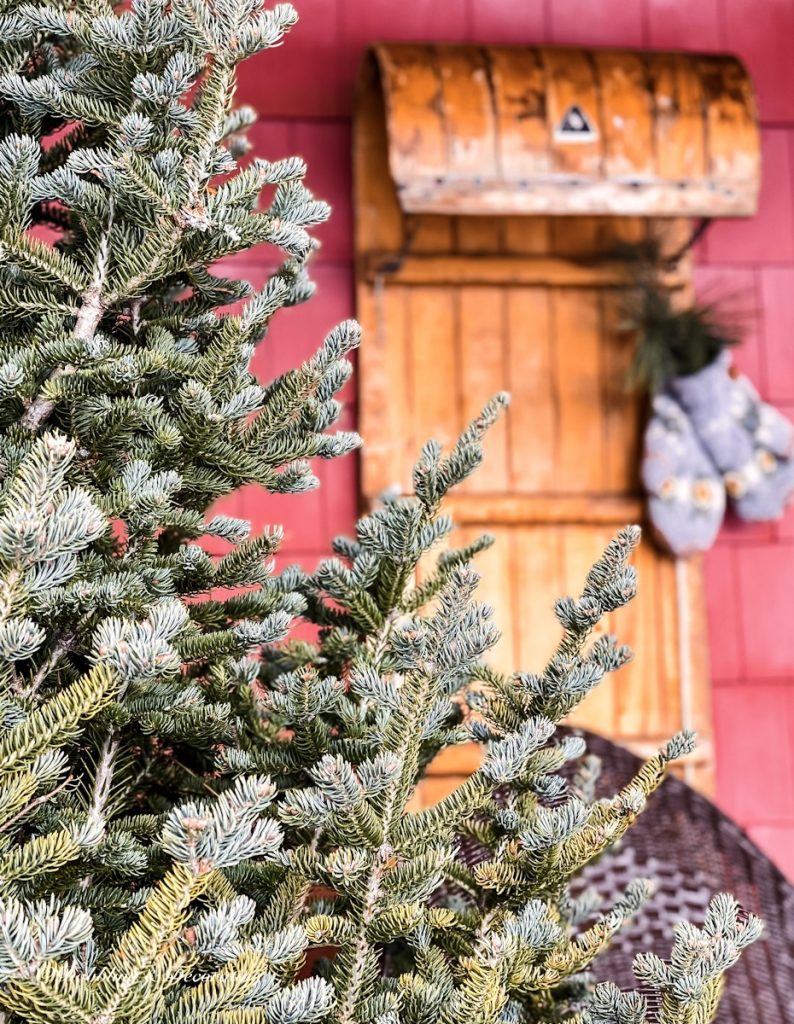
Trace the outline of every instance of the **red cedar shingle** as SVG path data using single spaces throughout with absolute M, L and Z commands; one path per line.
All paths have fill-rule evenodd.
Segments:
M 766 367 L 766 391 L 773 401 L 794 401 L 794 266 L 779 267 L 762 267 L 760 271 L 761 287 L 761 299 L 764 320 L 763 329 L 763 343 Z
M 794 578 L 794 545 L 769 543 L 738 546 L 736 556 L 739 575 L 741 629 L 747 661 L 747 671 L 751 679 L 794 678 L 794 631 L 792 627 L 792 582 Z
M 742 678 L 745 672 L 739 635 L 738 575 L 735 550 L 731 545 L 718 544 L 705 557 L 705 576 L 711 676 L 717 682 L 735 682 Z
M 547 12 L 544 4 L 540 2 L 527 2 L 517 3 L 513 0 L 471 0 L 470 26 L 468 36 L 474 41 L 487 41 L 491 43 L 518 44 L 530 44 L 548 37 L 547 24 Z
M 719 688 L 714 691 L 714 711 L 717 730 L 717 800 L 741 825 L 794 822 L 794 772 L 791 761 L 789 718 L 793 713 L 792 686 L 756 684 L 738 687 Z
M 586 46 L 613 46 L 640 47 L 644 45 L 643 5 L 637 2 L 629 3 L 624 0 L 600 0 L 596 6 L 591 0 L 557 0 L 550 5 L 550 21 L 549 42 L 564 44 L 580 44 Z
M 351 169 L 349 158 L 351 143 L 350 121 L 344 120 L 330 120 L 318 122 L 298 121 L 295 125 L 295 153 L 306 160 L 308 167 L 306 183 L 315 195 L 332 206 L 332 214 L 329 220 L 311 231 L 322 245 L 314 260 L 318 262 L 353 262 L 353 223 Z
M 345 58 L 340 27 L 339 0 L 297 0 L 295 5 L 301 19 L 290 32 L 284 44 L 242 65 L 237 100 L 255 105 L 261 116 L 314 117 L 329 117 L 349 113 L 350 99 L 350 85 L 355 75 L 355 62 Z
M 686 4 L 676 0 L 646 0 L 646 15 L 648 30 L 648 46 L 657 49 L 677 49 L 700 51 L 711 51 L 720 49 L 719 0 L 700 0 L 696 3 Z
M 790 121 L 792 113 L 791 97 L 794 92 L 794 63 L 791 58 L 791 40 L 794 35 L 794 6 L 787 0 L 723 0 L 722 15 L 723 46 L 727 50 L 738 53 L 745 61 L 754 80 L 758 96 L 761 117 L 764 122 Z M 694 9 L 700 4 L 693 4 L 690 8 Z

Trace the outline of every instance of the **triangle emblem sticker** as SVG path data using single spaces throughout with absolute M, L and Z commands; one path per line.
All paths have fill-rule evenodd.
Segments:
M 592 142 L 598 138 L 598 133 L 593 123 L 580 105 L 575 103 L 569 105 L 556 127 L 554 133 L 555 140 L 559 142 L 578 143 Z

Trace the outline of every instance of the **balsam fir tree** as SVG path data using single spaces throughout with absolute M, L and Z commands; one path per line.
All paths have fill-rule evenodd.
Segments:
M 630 600 L 636 584 L 628 559 L 639 531 L 622 530 L 587 578 L 581 598 L 557 602 L 563 639 L 540 674 L 496 675 L 481 660 L 498 637 L 469 562 L 489 540 L 438 556 L 433 574 L 417 587 L 416 565 L 452 528 L 441 501 L 481 461 L 483 434 L 505 401 L 494 399 L 446 457 L 432 442 L 420 454 L 412 497 L 392 499 L 366 517 L 313 576 L 271 568 L 280 532 L 250 538 L 248 523 L 209 512 L 214 501 L 249 481 L 283 494 L 315 485 L 307 459 L 343 455 L 358 444 L 355 435 L 330 432 L 359 331 L 352 322 L 335 329 L 309 362 L 272 382 L 255 381 L 249 363 L 275 312 L 311 295 L 304 268 L 314 246 L 307 230 L 328 214 L 303 186 L 301 160 L 240 162 L 253 112 L 231 106 L 239 61 L 279 43 L 296 16 L 288 4 L 266 9 L 260 0 L 136 0 L 126 9 L 98 0 L 36 5 L 2 0 L 0 12 L 0 784 L 0 1020 L 5 1024 L 490 1024 L 495 1022 L 637 1024 L 649 1019 L 643 995 L 587 983 L 587 967 L 648 894 L 647 882 L 633 882 L 616 905 L 603 910 L 568 893 L 575 872 L 620 839 L 691 737 L 677 736 L 613 799 L 594 798 L 595 767 L 578 738 L 555 739 L 555 726 L 628 652 L 609 637 L 587 644 L 598 619 Z M 759 923 L 723 895 L 715 899 L 702 929 L 681 926 L 670 961 L 638 955 L 639 980 L 661 992 L 660 1024 L 699 1024 L 712 1018 L 724 972 L 759 931 Z M 411 811 L 408 800 L 436 752 L 474 737 L 486 746 L 482 767 L 432 809 Z M 265 242 L 283 249 L 285 261 L 260 292 L 211 272 L 216 260 Z M 317 643 L 286 641 L 298 615 L 319 626 Z M 228 541 L 229 554 L 212 558 L 200 544 L 207 535 Z M 270 206 L 257 208 L 261 191 L 275 186 Z M 327 955 L 304 966 L 311 946 Z

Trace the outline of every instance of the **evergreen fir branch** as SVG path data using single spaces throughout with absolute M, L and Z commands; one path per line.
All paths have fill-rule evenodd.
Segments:
M 666 1024 L 684 1024 L 688 1021 L 710 1021 L 716 1011 L 725 969 L 736 962 L 742 950 L 761 935 L 762 925 L 754 915 L 741 913 L 739 905 L 732 897 L 722 894 L 712 899 L 703 928 L 680 924 L 676 930 L 676 939 L 670 961 L 665 962 L 650 954 L 640 954 L 635 960 L 634 968 L 639 980 L 645 982 L 651 990 L 660 990 L 662 997 L 658 1019 Z M 622 994 L 612 983 L 597 986 L 591 1005 L 583 1013 L 583 1024 L 643 1024 L 647 1019 L 647 1000 L 639 993 Z
M 47 872 L 53 872 L 77 858 L 80 852 L 80 845 L 68 831 L 60 831 L 33 838 L 18 846 L 11 852 L 0 857 L 0 876 L 3 890 L 8 891 L 16 883 L 30 881 Z
M 49 280 L 58 283 L 75 294 L 79 294 L 86 286 L 85 277 L 81 270 L 69 256 L 60 253 L 49 245 L 27 234 L 13 235 L 6 231 L 0 234 L 0 253 L 4 259 L 8 259 L 17 264 L 26 271 L 36 273 L 39 281 Z
M 267 958 L 260 953 L 246 950 L 208 977 L 203 979 L 194 987 L 186 989 L 176 1001 L 167 1009 L 164 1019 L 169 1024 L 187 1024 L 194 1021 L 216 1019 L 218 1014 L 238 1009 L 256 988 L 268 966 Z
M 95 1019 L 95 1007 L 87 982 L 67 967 L 51 960 L 45 960 L 30 977 L 10 978 L 2 995 L 2 1004 L 8 1011 L 33 1024 L 51 1024 L 55 1021 L 64 1020 L 73 1021 L 77 1024 L 91 1024 Z
M 188 950 L 183 947 L 183 956 L 168 946 L 178 943 L 176 939 L 191 901 L 206 887 L 208 879 L 206 874 L 197 875 L 184 865 L 176 864 L 151 894 L 142 913 L 129 930 L 125 932 L 95 982 L 97 1008 L 112 1020 L 114 1016 L 133 1013 L 134 1002 L 145 994 L 146 1004 L 137 1008 L 138 1019 L 145 1019 L 153 1010 L 167 976 L 157 979 L 157 962 L 175 955 L 177 971 L 186 972 L 189 964 Z M 152 991 L 150 985 L 158 980 L 160 984 Z M 144 987 L 141 983 L 142 979 L 150 983 Z
M 55 787 L 34 797 L 34 793 L 43 785 L 41 765 L 49 755 L 42 755 L 33 766 L 32 770 L 19 773 L 5 780 L 2 804 L 0 808 L 0 831 L 6 831 L 24 817 L 33 813 L 36 807 L 53 800 L 55 796 L 73 781 L 73 777 L 69 774 Z M 49 756 L 49 760 L 58 764 L 65 762 L 65 756 L 59 752 Z M 63 759 L 62 762 L 58 758 L 59 753 Z
M 8 322 L 20 321 L 27 322 L 32 316 L 44 317 L 56 312 L 65 317 L 73 316 L 75 311 L 72 303 L 56 300 L 44 286 L 38 287 L 23 282 L 5 282 L 0 292 L 0 315 Z
M 16 771 L 19 767 L 50 749 L 63 745 L 77 736 L 82 721 L 95 715 L 109 703 L 118 685 L 118 679 L 108 666 L 98 665 L 83 677 L 50 698 L 33 711 L 30 715 L 4 733 L 0 734 L 0 773 Z

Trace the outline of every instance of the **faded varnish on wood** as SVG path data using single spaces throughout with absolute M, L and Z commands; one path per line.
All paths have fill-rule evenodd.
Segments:
M 760 142 L 753 90 L 745 69 L 735 57 L 718 55 L 650 54 L 618 50 L 593 51 L 555 47 L 522 48 L 449 45 L 385 44 L 372 50 L 384 88 L 390 169 L 403 209 L 413 213 L 491 214 L 544 213 L 568 216 L 582 213 L 653 216 L 747 216 L 756 211 L 760 176 Z

